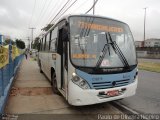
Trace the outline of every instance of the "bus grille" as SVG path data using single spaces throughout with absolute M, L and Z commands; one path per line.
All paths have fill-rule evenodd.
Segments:
M 112 83 L 113 83 L 113 81 L 111 82 L 93 82 L 92 85 L 94 89 L 104 89 L 118 87 L 127 85 L 131 82 L 130 81 L 129 79 L 124 79 L 126 80 L 121 80 L 115 81 L 116 83 L 115 87 Z

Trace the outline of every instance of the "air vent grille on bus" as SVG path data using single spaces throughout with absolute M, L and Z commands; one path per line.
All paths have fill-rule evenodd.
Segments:
M 92 85 L 94 89 L 104 89 L 116 87 L 124 86 L 129 84 L 130 82 L 130 80 L 128 79 L 124 79 L 126 80 L 122 80 L 107 82 L 93 82 Z M 113 84 L 113 82 L 114 82 L 114 83 Z

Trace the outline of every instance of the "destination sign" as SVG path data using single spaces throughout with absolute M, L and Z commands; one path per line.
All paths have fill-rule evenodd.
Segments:
M 119 27 L 111 26 L 107 25 L 103 25 L 99 24 L 91 23 L 79 21 L 78 23 L 78 27 L 83 28 L 89 28 L 95 30 L 103 31 L 110 32 L 115 32 L 119 33 L 123 32 L 123 28 Z
M 96 57 L 96 55 L 94 54 L 72 54 L 72 58 L 77 59 L 89 59 L 90 58 L 95 59 Z

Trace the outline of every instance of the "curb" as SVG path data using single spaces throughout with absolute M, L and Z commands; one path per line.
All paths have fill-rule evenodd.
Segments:
M 125 114 L 132 115 L 137 115 L 137 116 L 142 114 L 140 113 L 139 113 L 136 111 L 124 105 L 117 101 L 113 101 L 112 103 L 111 101 L 111 105 L 112 105 L 121 111 Z M 143 117 L 145 118 L 140 120 L 150 120 L 146 117 Z
M 135 111 L 130 108 L 129 108 L 126 106 L 117 101 L 113 101 L 112 103 L 111 101 L 111 104 L 122 111 L 127 114 L 139 114 L 139 113 Z

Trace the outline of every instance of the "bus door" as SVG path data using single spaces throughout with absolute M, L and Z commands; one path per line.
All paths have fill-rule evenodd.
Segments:
M 59 35 L 58 44 L 57 52 L 60 56 L 60 61 L 57 62 L 61 63 L 56 67 L 60 67 L 59 73 L 57 74 L 60 74 L 60 81 L 57 81 L 57 83 L 60 82 L 59 87 L 63 90 L 65 91 L 67 83 L 68 77 L 68 54 L 67 50 L 68 52 L 67 41 L 68 41 L 67 38 L 68 40 L 66 28 L 63 28 L 59 30 L 59 34 L 58 37 Z

